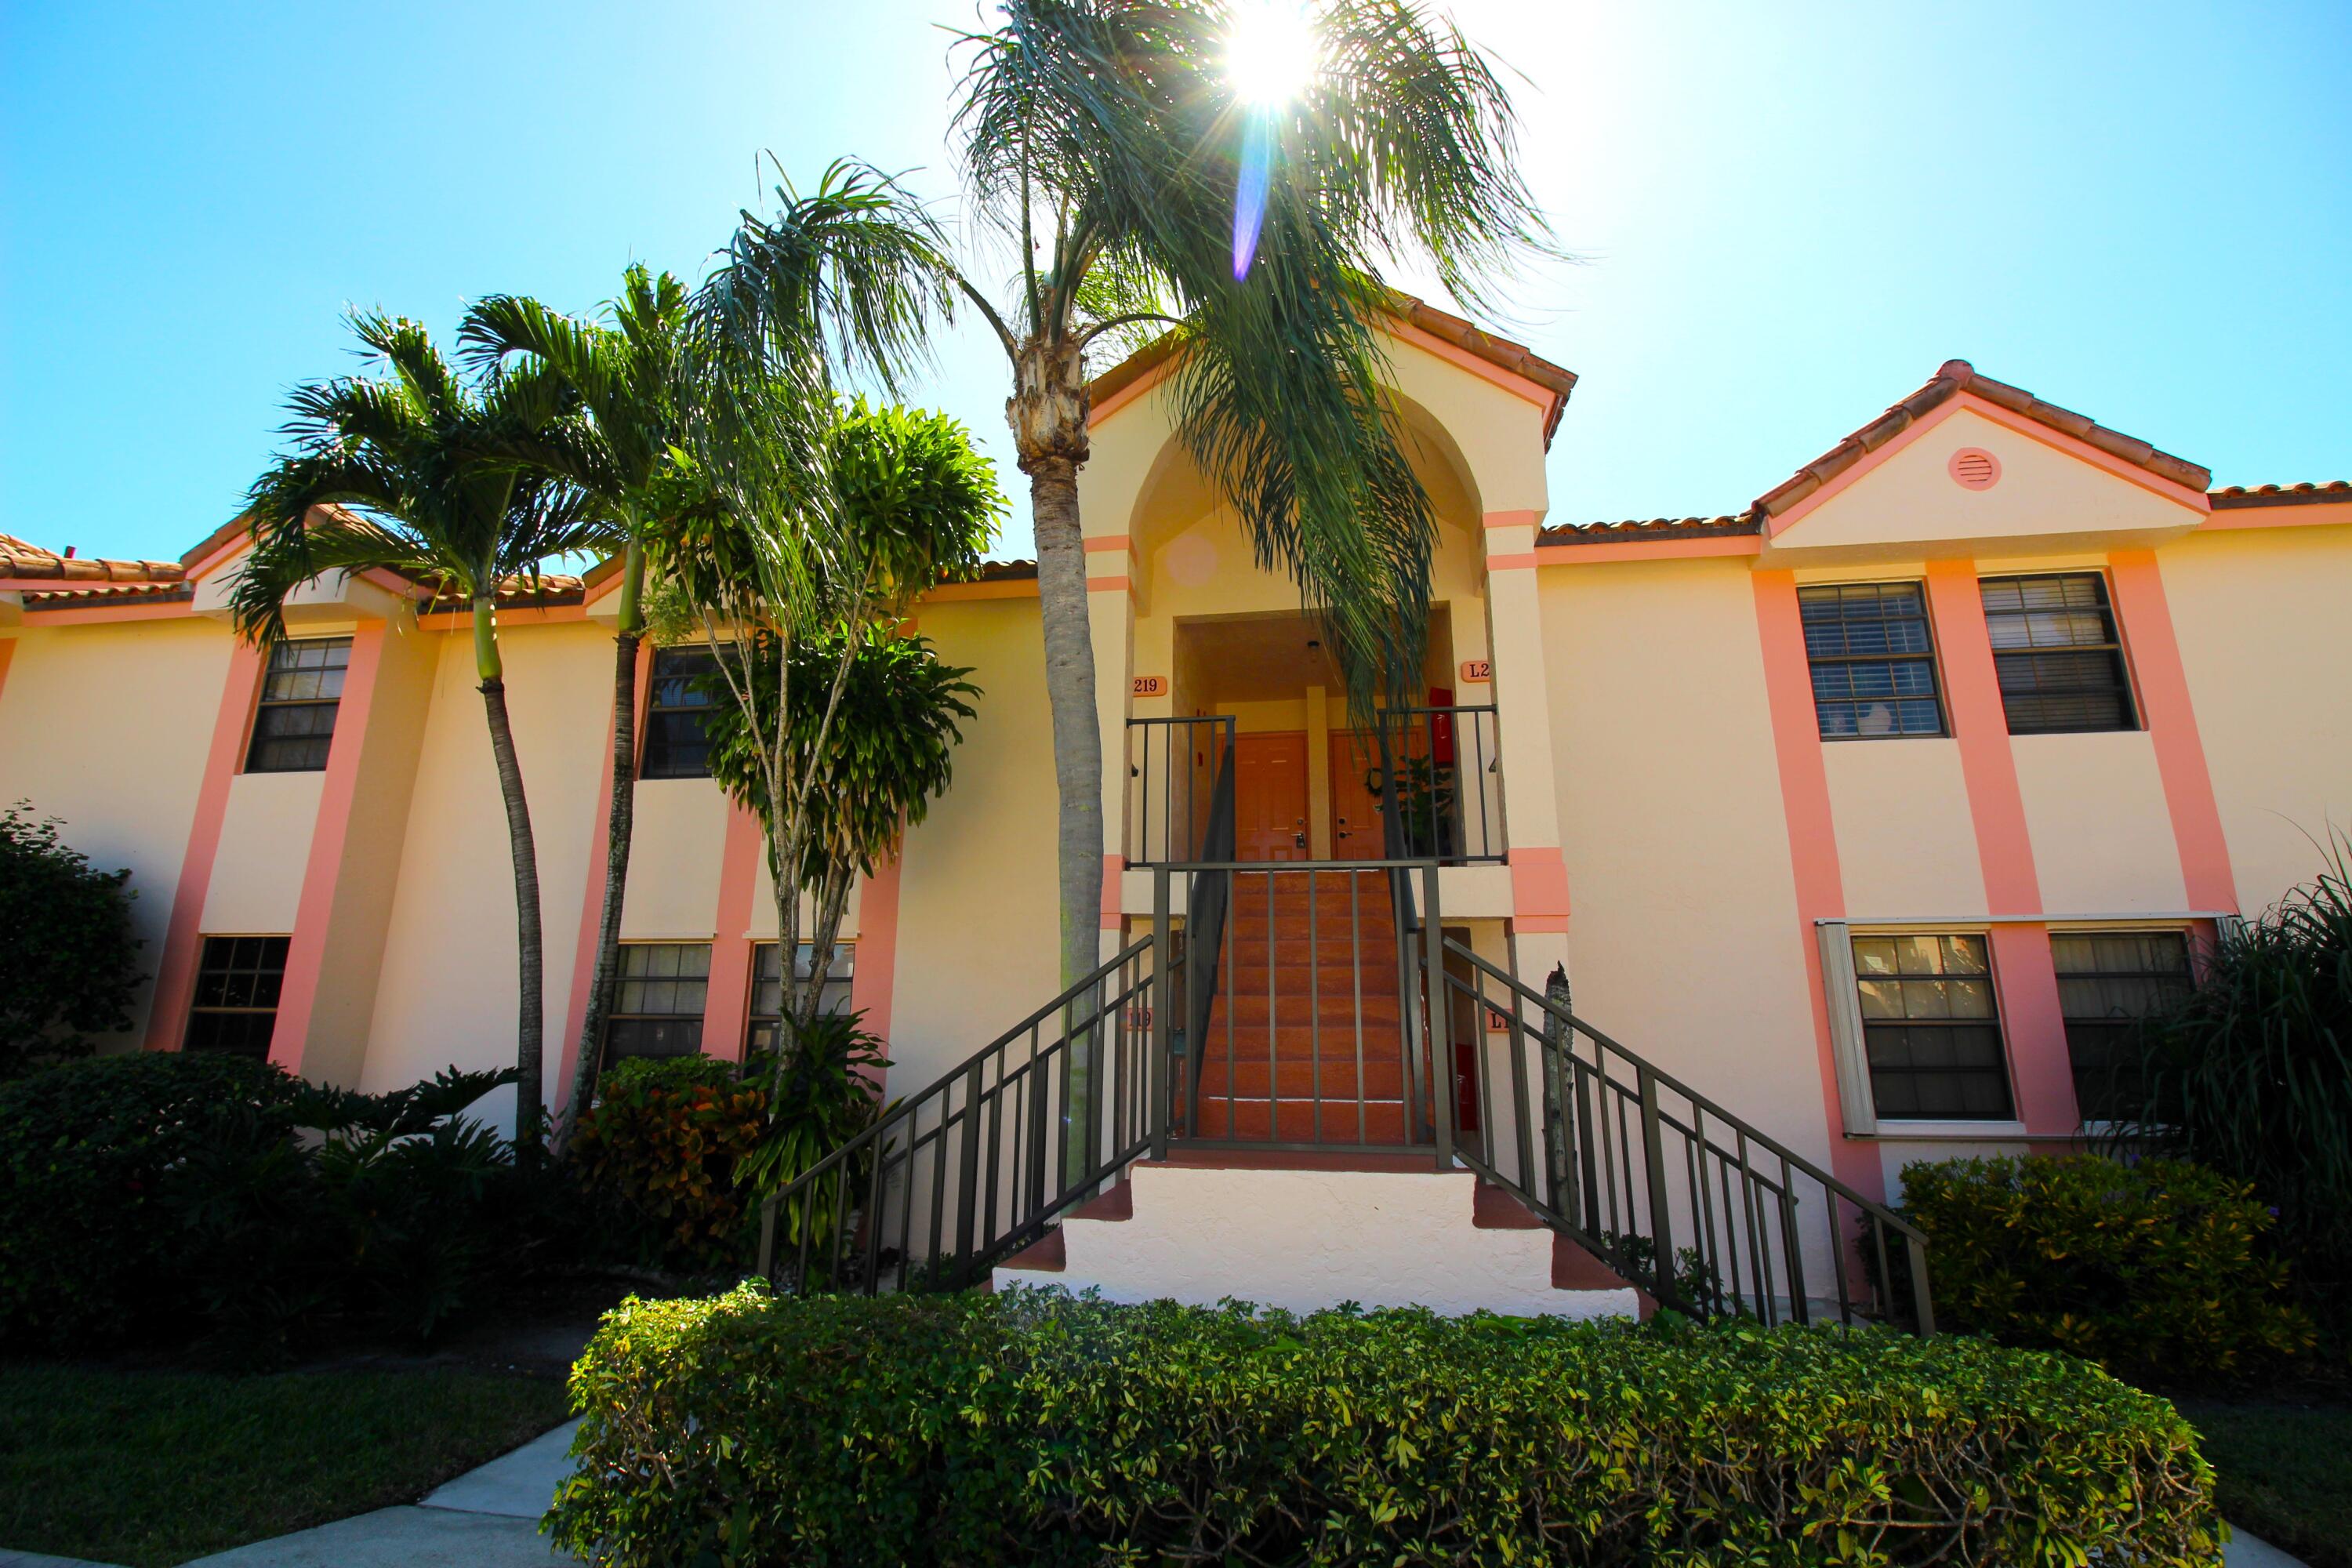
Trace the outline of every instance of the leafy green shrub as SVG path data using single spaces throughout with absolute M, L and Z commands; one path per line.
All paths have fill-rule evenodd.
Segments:
M 711 1301 L 628 1302 L 608 1317 L 572 1376 L 582 1462 L 549 1516 L 558 1541 L 615 1565 L 739 1563 L 1546 1563 L 1594 1564 L 2210 1563 L 2218 1561 L 2210 1474 L 2171 1405 L 2080 1363 L 1954 1336 L 1922 1342 L 1874 1331 L 1437 1317 L 1420 1311 L 1286 1313 L 1076 1300 L 1057 1292 L 775 1300 L 754 1283 Z
M 747 1077 L 768 1087 L 776 1112 L 764 1127 L 758 1143 L 737 1168 L 755 1202 L 779 1193 L 871 1125 L 881 1109 L 878 1073 L 889 1066 L 882 1039 L 863 1028 L 863 1014 L 820 1014 L 806 1024 L 792 1026 L 790 1048 L 756 1058 L 747 1068 Z M 804 1243 L 811 1258 L 830 1256 L 836 1214 L 853 1214 L 863 1203 L 872 1168 L 870 1149 L 852 1157 L 791 1202 L 780 1205 L 780 1236 L 795 1258 Z
M 15 1078 L 44 1062 L 88 1055 L 93 1035 L 126 1030 L 132 1023 L 131 1004 L 140 975 L 130 918 L 129 870 L 100 872 L 81 854 L 58 842 L 58 820 L 33 818 L 28 802 L 0 810 L 0 930 L 8 935 L 0 944 L 0 1079 Z
M 404 1090 L 374 1096 L 309 1086 L 266 1064 L 218 1054 L 142 1053 L 65 1064 L 0 1089 L 0 1337 L 63 1350 L 201 1333 L 236 1360 L 266 1359 L 339 1324 L 425 1339 L 529 1262 L 549 1207 L 540 1193 L 550 1178 L 517 1168 L 510 1144 L 458 1113 L 512 1074 L 450 1073 Z
M 1931 1288 L 1937 1323 L 2024 1346 L 2062 1350 L 2102 1363 L 2121 1375 L 2193 1380 L 2236 1373 L 2301 1354 L 2314 1341 L 2309 1316 L 2286 1299 L 2286 1269 L 2263 1245 L 2272 1216 L 2242 1183 L 2194 1165 L 2157 1160 L 2128 1165 L 2100 1158 L 2005 1157 L 1910 1163 L 1902 1172 L 1906 1213 L 1927 1235 Z
M 768 1100 L 763 1088 L 739 1080 L 732 1064 L 698 1055 L 667 1058 L 625 1058 L 601 1075 L 598 1102 L 583 1113 L 565 1157 L 606 1224 L 605 1245 L 637 1263 L 697 1271 L 717 1270 L 742 1261 L 749 1254 L 749 1199 L 738 1182 L 738 1167 L 760 1144 Z
M 183 1310 L 185 1298 L 175 1290 L 181 1243 L 178 1223 L 164 1208 L 165 1177 L 207 1152 L 220 1137 L 223 1120 L 284 1110 L 300 1086 L 279 1068 L 226 1055 L 142 1052 L 64 1063 L 0 1087 L 0 1341 L 64 1345 L 118 1340 Z
M 2139 1058 L 2117 1079 L 2117 1089 L 2137 1089 L 2139 1103 L 2116 1132 L 2120 1142 L 2152 1142 L 2162 1153 L 2207 1165 L 2248 1184 L 2278 1212 L 2277 1244 L 2294 1259 L 2305 1303 L 2326 1313 L 2337 1333 L 2352 1337 L 2352 841 L 2338 838 L 2319 875 L 2211 953 L 2196 988 L 2179 1008 L 2144 1021 Z

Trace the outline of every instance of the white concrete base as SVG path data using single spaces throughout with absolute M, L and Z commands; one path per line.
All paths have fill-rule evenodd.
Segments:
M 1468 1173 L 1232 1168 L 1143 1164 L 1131 1171 L 1132 1218 L 1067 1218 L 1061 1224 L 1065 1265 L 1058 1271 L 999 1267 L 995 1285 L 1056 1285 L 1127 1303 L 1162 1299 L 1211 1306 L 1228 1297 L 1305 1313 L 1351 1300 L 1367 1308 L 1418 1305 L 1452 1316 L 1482 1310 L 1508 1315 L 1633 1316 L 1638 1309 L 1633 1289 L 1559 1289 L 1551 1285 L 1553 1234 L 1542 1228 L 1480 1228 L 1473 1223 L 1475 1178 Z

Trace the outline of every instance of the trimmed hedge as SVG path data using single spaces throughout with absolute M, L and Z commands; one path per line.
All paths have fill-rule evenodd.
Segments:
M 1477 1318 L 1446 1321 L 1421 1311 L 1286 1313 L 1107 1304 L 1055 1292 L 777 1300 L 753 1283 L 713 1300 L 627 1303 L 608 1316 L 572 1375 L 582 1465 L 548 1517 L 558 1541 L 609 1564 L 1252 1563 L 1696 1564 L 1821 1563 L 2203 1564 L 2219 1562 L 2211 1475 L 2174 1408 L 2078 1361 L 1950 1337 L 1923 1342 L 1878 1331 Z
M 2129 1164 L 2094 1156 L 2029 1156 L 1917 1162 L 1903 1168 L 1904 1213 L 1927 1235 L 1933 1302 L 1939 1324 L 2031 1348 L 2057 1350 L 2097 1362 L 2120 1375 L 2173 1385 L 2274 1370 L 2310 1352 L 2316 1339 L 2310 1316 L 2291 1300 L 2286 1268 L 2267 1243 L 2275 1219 L 2245 1183 L 2191 1163 L 2156 1160 Z

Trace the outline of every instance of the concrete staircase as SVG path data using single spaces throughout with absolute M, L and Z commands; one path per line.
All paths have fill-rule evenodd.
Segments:
M 1143 1162 L 1109 1192 L 1067 1215 L 1044 1239 L 993 1270 L 993 1285 L 1059 1286 L 1127 1303 L 1164 1298 L 1205 1306 L 1233 1296 L 1303 1313 L 1352 1300 L 1367 1308 L 1418 1305 L 1452 1316 L 1484 1310 L 1510 1315 L 1630 1316 L 1646 1310 L 1641 1295 L 1499 1189 L 1483 1184 L 1468 1171 L 1436 1172 L 1429 1156 L 1185 1150 L 1165 1162 Z
M 1267 879 L 1237 873 L 1227 914 L 1225 948 L 1202 1056 L 1197 1136 L 1215 1140 L 1307 1143 L 1320 1141 L 1392 1146 L 1410 1142 L 1403 1092 L 1406 1050 L 1391 888 L 1379 873 L 1319 872 Z

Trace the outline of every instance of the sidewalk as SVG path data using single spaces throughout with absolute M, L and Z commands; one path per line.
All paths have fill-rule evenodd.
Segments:
M 199 1559 L 185 1568 L 542 1568 L 578 1561 L 556 1550 L 538 1531 L 538 1521 L 572 1467 L 567 1452 L 578 1423 L 574 1420 L 441 1487 L 415 1506 L 391 1508 Z M 0 1552 L 0 1568 L 16 1568 L 6 1554 Z

